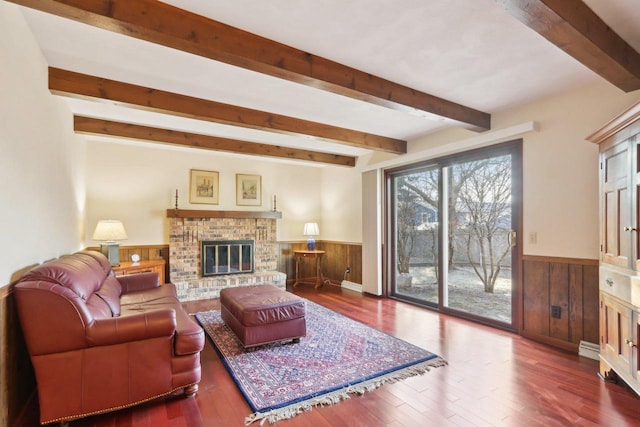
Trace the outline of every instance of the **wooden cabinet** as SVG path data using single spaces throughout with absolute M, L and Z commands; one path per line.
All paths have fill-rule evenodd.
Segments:
M 148 272 L 157 272 L 159 275 L 159 280 L 161 284 L 165 284 L 165 260 L 144 260 L 137 263 L 129 262 L 123 262 L 119 265 L 112 268 L 116 276 L 123 276 Z
M 586 139 L 600 145 L 600 272 L 599 276 L 600 346 L 600 374 L 606 378 L 619 377 L 640 395 L 640 358 L 638 348 L 640 340 L 640 240 L 638 229 L 640 225 L 640 157 L 640 103 L 636 103 Z
M 633 315 L 633 310 L 629 305 L 611 296 L 605 292 L 601 292 L 600 308 L 601 312 L 602 331 L 601 354 L 606 357 L 610 364 L 616 366 L 618 371 L 631 371 L 632 361 L 632 348 L 628 345 L 632 323 Z

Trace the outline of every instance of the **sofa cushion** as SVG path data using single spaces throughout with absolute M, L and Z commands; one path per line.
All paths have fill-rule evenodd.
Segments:
M 91 318 L 96 319 L 108 318 L 113 317 L 111 309 L 107 303 L 101 298 L 96 294 L 92 294 L 85 302 L 86 308 L 91 314 Z
M 29 280 L 43 280 L 56 283 L 69 289 L 85 301 L 99 289 L 109 273 L 97 258 L 88 253 L 90 251 L 85 251 L 70 255 L 65 255 L 57 259 L 45 263 L 31 270 L 27 275 Z
M 188 314 L 182 307 L 176 293 L 175 285 L 171 283 L 167 283 L 157 288 L 149 289 L 142 291 L 123 294 L 121 298 L 121 315 L 123 316 L 158 309 L 173 308 L 176 313 L 176 333 L 174 349 L 176 355 L 184 355 L 196 353 L 202 350 L 204 343 L 204 331 Z
M 122 288 L 118 280 L 113 276 L 107 276 L 101 287 L 96 294 L 109 306 L 112 316 L 120 316 L 121 310 L 120 301 L 120 297 L 122 292 Z

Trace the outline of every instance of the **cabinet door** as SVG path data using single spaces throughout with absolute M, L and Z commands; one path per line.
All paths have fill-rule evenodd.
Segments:
M 640 271 L 640 237 L 638 229 L 640 226 L 640 210 L 638 205 L 640 202 L 640 156 L 640 135 L 636 134 L 629 138 L 632 148 L 632 171 L 633 175 L 632 179 L 633 185 L 633 198 L 631 204 L 631 214 L 634 222 L 634 226 L 631 233 L 631 237 L 633 244 L 633 268 L 638 271 Z
M 628 141 L 624 141 L 601 153 L 601 161 L 602 221 L 602 261 L 606 263 L 631 268 L 631 240 L 632 234 L 629 227 L 636 226 L 631 223 L 631 151 L 632 147 Z
M 630 307 L 615 300 L 602 292 L 600 305 L 601 313 L 601 353 L 612 366 L 627 372 L 631 371 L 632 359 L 632 348 L 628 344 L 628 340 L 631 339 L 631 333 L 632 311 Z
M 633 317 L 632 328 L 633 328 L 631 340 L 632 362 L 633 363 L 632 374 L 636 380 L 640 381 L 640 318 L 640 311 L 633 311 Z

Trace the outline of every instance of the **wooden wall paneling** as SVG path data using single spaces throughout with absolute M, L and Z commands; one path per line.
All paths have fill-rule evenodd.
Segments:
M 343 244 L 332 242 L 321 242 L 321 249 L 326 251 L 323 261 L 322 268 L 324 276 L 332 282 L 339 285 L 341 283 L 345 270 L 348 265 L 348 246 Z
M 569 289 L 568 330 L 568 341 L 579 345 L 579 343 L 584 334 L 584 324 L 583 320 L 584 314 L 584 302 L 583 300 L 584 288 L 583 266 L 577 265 L 569 265 Z
M 346 267 L 350 267 L 350 273 L 347 274 L 347 280 L 356 283 L 361 284 L 362 280 L 362 248 L 361 244 L 354 244 L 338 242 L 324 241 L 317 241 L 317 249 L 326 251 L 322 261 L 322 273 L 326 279 L 330 280 L 333 284 L 340 285 L 345 276 Z M 293 254 L 293 250 L 306 250 L 306 242 L 278 242 L 278 251 L 279 255 L 278 264 L 278 270 L 287 274 L 287 282 L 292 283 L 295 278 L 295 260 Z M 300 277 L 306 279 L 315 277 L 315 261 L 303 259 L 300 262 Z
M 582 299 L 583 307 L 582 311 L 583 333 L 582 339 L 591 343 L 599 343 L 599 332 L 598 328 L 599 320 L 599 269 L 597 265 L 583 265 L 583 290 Z
M 522 335 L 552 345 L 571 351 L 577 351 L 580 341 L 584 340 L 593 343 L 599 343 L 598 260 L 529 256 L 524 255 L 523 260 L 523 306 Z M 561 315 L 559 319 L 552 317 L 551 306 L 561 307 Z
M 569 322 L 568 318 L 569 298 L 569 264 L 552 262 L 549 267 L 549 304 L 547 308 L 547 313 L 549 313 L 549 336 L 565 341 L 569 341 Z M 561 311 L 560 318 L 555 318 L 550 315 L 552 306 L 560 307 Z
M 362 284 L 362 271 L 363 267 L 362 262 L 362 245 L 351 245 L 349 255 L 349 264 L 352 270 L 347 275 L 347 280 L 348 280 L 354 283 Z
M 549 268 L 548 263 L 535 261 L 523 261 L 524 284 L 523 295 L 524 300 L 523 321 L 523 329 L 528 332 L 547 336 L 549 332 Z
M 286 274 L 287 276 L 287 282 L 293 279 L 292 273 L 293 269 L 293 253 L 292 244 L 289 242 L 278 242 L 278 251 L 277 270 Z

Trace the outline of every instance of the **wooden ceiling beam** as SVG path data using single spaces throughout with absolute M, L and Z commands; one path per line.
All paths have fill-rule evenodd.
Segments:
M 155 0 L 9 0 L 14 3 L 94 26 L 254 71 L 303 84 L 381 106 L 422 116 L 438 116 L 457 121 L 471 129 L 481 131 L 490 129 L 492 119 L 489 114 L 413 89 L 306 52 L 256 35 Z
M 52 93 L 71 97 L 107 100 L 140 109 L 225 124 L 274 132 L 298 135 L 308 135 L 334 142 L 362 148 L 399 154 L 407 153 L 406 141 L 376 135 L 363 132 L 270 113 L 159 90 L 49 67 L 49 88 Z M 314 141 L 309 139 L 310 144 Z
M 163 143 L 186 147 L 251 155 L 265 156 L 296 160 L 302 160 L 344 166 L 355 166 L 355 157 L 318 152 L 232 139 L 172 130 L 80 116 L 74 116 L 74 129 L 77 133 L 125 138 Z
M 578 0 L 493 0 L 513 16 L 537 32 L 580 62 L 625 92 L 629 92 L 640 89 L 640 54 L 616 33 L 582 1 Z

